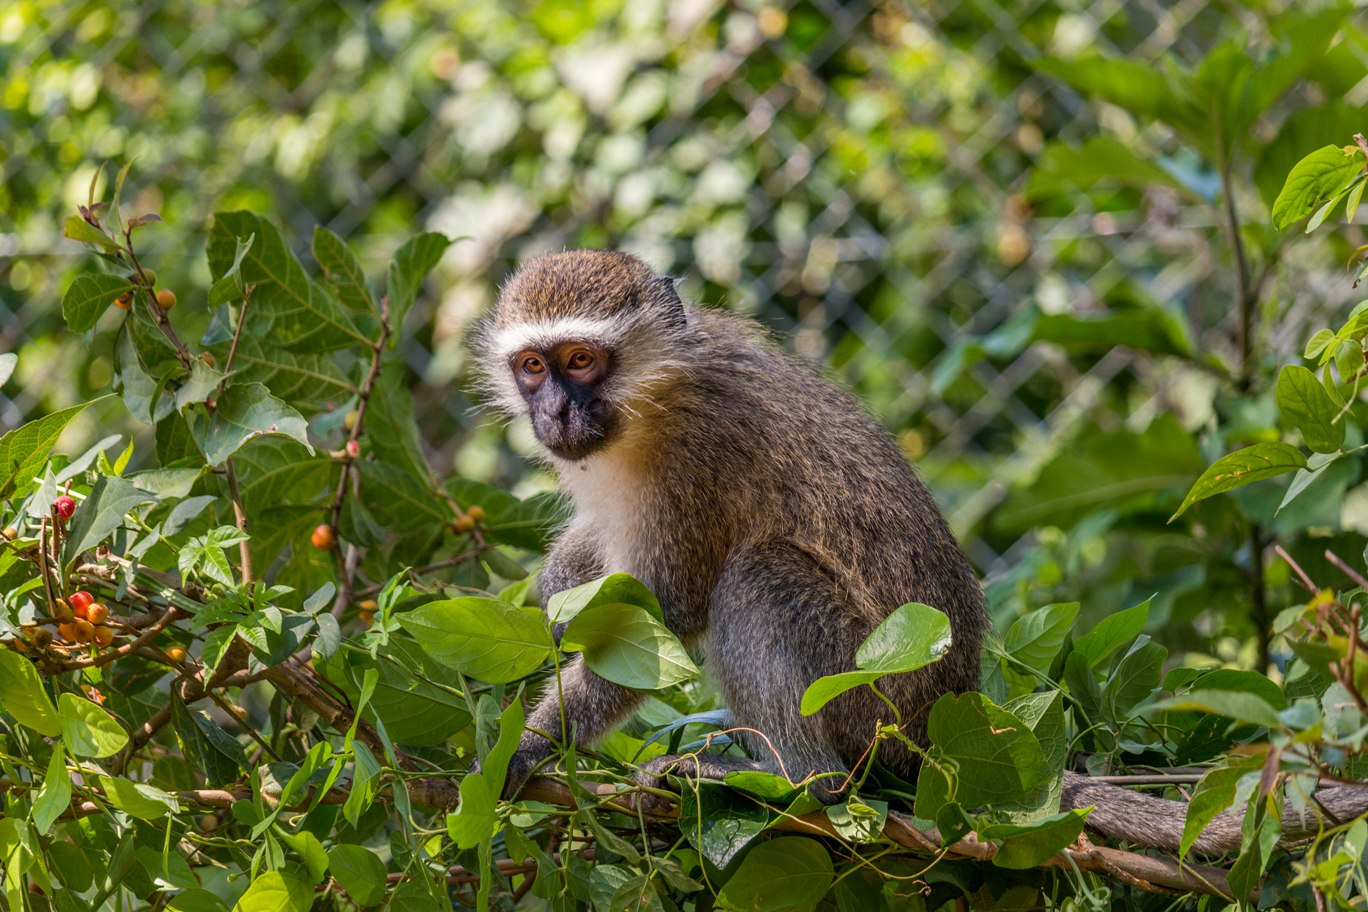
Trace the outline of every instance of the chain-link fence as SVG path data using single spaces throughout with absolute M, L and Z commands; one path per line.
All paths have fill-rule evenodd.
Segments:
M 1143 148 L 1163 149 L 1167 134 L 1081 97 L 1033 68 L 1038 58 L 1097 50 L 1157 64 L 1165 55 L 1188 64 L 1242 27 L 1259 33 L 1257 18 L 1196 0 L 1003 0 L 723 2 L 696 0 L 507 5 L 489 0 L 115 3 L 9 2 L 0 14 L 0 349 L 20 351 L 20 371 L 0 395 L 0 422 L 8 427 L 110 383 L 110 355 L 57 333 L 59 293 L 84 255 L 59 232 L 101 161 L 134 162 L 125 207 L 160 213 L 187 237 L 217 209 L 248 207 L 271 211 L 298 240 L 320 223 L 350 239 L 376 273 L 404 235 L 423 227 L 459 237 L 411 321 L 406 351 L 433 461 L 508 480 L 525 469 L 471 413 L 461 338 L 516 261 L 537 250 L 583 245 L 623 247 L 684 278 L 684 291 L 703 301 L 756 313 L 803 355 L 828 365 L 856 388 L 922 465 L 982 568 L 991 569 L 1013 542 L 981 528 L 1004 494 L 1090 425 L 1103 398 L 1123 401 L 1122 421 L 1183 407 L 1173 390 L 1197 374 L 1116 347 L 1079 356 L 1055 345 L 1008 345 L 1012 316 L 1028 303 L 1044 311 L 1087 314 L 1139 295 L 1187 313 L 1205 350 L 1232 346 L 1230 261 L 1210 209 L 1157 193 L 1066 194 L 1045 202 L 1027 192 L 1032 167 L 1050 141 L 1085 139 L 1104 125 Z M 204 286 L 205 265 L 147 228 L 148 255 L 171 284 Z M 1310 274 L 1290 281 L 1273 321 L 1344 291 L 1339 278 Z M 181 315 L 192 329 L 204 314 Z

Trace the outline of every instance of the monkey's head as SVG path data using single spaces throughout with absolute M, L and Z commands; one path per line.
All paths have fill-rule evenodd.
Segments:
M 498 406 L 508 413 L 529 415 L 536 438 L 554 457 L 573 461 L 585 459 L 613 442 L 650 401 L 652 390 L 681 367 L 680 352 L 685 348 L 689 316 L 670 279 L 655 275 L 644 263 L 629 255 L 608 251 L 578 250 L 544 255 L 523 265 L 504 286 L 492 314 L 477 334 L 476 347 L 482 352 L 486 384 Z

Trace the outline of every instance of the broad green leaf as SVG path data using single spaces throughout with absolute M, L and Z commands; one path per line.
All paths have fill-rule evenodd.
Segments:
M 1026 192 L 1031 199 L 1038 200 L 1057 196 L 1063 187 L 1088 188 L 1099 181 L 1146 189 L 1158 186 L 1170 187 L 1197 199 L 1202 198 L 1151 155 L 1138 151 L 1134 145 L 1112 136 L 1093 136 L 1075 147 L 1061 142 L 1050 143 L 1031 173 Z
M 81 216 L 69 216 L 64 220 L 63 231 L 64 237 L 83 243 L 94 244 L 107 251 L 112 251 L 118 248 L 118 243 L 98 228 L 88 223 Z
M 1109 718 L 1116 723 L 1124 721 L 1135 706 L 1150 696 L 1159 686 L 1162 679 L 1163 663 L 1167 656 L 1167 649 L 1152 642 L 1148 636 L 1141 635 L 1120 659 L 1106 680 L 1102 692 L 1102 708 Z
M 113 532 L 124 524 L 126 515 L 140 505 L 156 502 L 156 498 L 138 488 L 131 480 L 117 476 L 100 476 L 89 494 L 78 506 L 71 520 L 67 538 L 63 544 L 63 562 L 69 563 L 85 552 L 104 542 Z
M 96 759 L 112 756 L 128 744 L 128 735 L 121 725 L 105 710 L 95 703 L 70 693 L 61 693 L 58 702 L 58 714 L 62 737 L 69 750 L 77 756 Z
M 1321 329 L 1312 336 L 1306 344 L 1303 356 L 1306 360 L 1317 359 L 1336 339 L 1336 335 L 1329 329 Z
M 644 874 L 638 874 L 632 876 L 613 893 L 607 903 L 607 912 L 665 912 L 665 907 L 656 886 L 657 879 Z
M 870 683 L 885 675 L 909 672 L 939 660 L 951 644 L 952 637 L 948 618 L 939 610 L 920 603 L 909 603 L 896 609 L 875 628 L 857 650 L 856 661 L 859 670 L 820 678 L 810 684 L 801 698 L 800 708 L 803 715 L 812 715 L 836 697 L 849 690 Z
M 288 871 L 268 871 L 255 878 L 233 908 L 233 912 L 307 912 L 312 907 L 314 895 L 313 885 L 304 877 L 297 873 Z
M 8 498 L 17 491 L 22 492 L 28 490 L 67 423 L 92 403 L 87 402 L 50 414 L 30 422 L 0 437 L 0 499 Z
M 425 652 L 439 663 L 486 682 L 501 683 L 517 680 L 539 667 L 550 656 L 550 635 L 540 612 L 534 609 L 515 607 L 489 598 L 463 597 L 427 603 L 414 610 L 394 615 L 399 624 L 414 637 Z
M 468 773 L 461 781 L 459 788 L 460 804 L 457 810 L 447 815 L 447 833 L 459 849 L 468 849 L 474 847 L 491 836 L 497 823 L 496 804 L 498 798 L 486 776 L 482 772 Z
M 328 852 L 329 868 L 337 883 L 357 905 L 364 907 L 377 904 L 387 895 L 386 866 L 375 853 L 361 845 L 337 845 Z
M 658 690 L 697 676 L 698 672 L 685 649 L 670 631 L 644 608 L 620 603 L 608 603 L 584 610 L 571 621 L 562 635 L 561 648 L 568 652 L 582 651 L 587 664 L 599 676 L 626 687 L 641 690 Z
M 496 742 L 483 759 L 482 769 L 493 793 L 500 794 L 504 788 L 508 765 L 519 744 L 525 723 L 524 711 L 520 701 L 514 700 L 500 713 L 499 732 Z
M 329 867 L 329 856 L 318 837 L 311 831 L 305 829 L 296 833 L 282 832 L 278 834 L 281 840 L 298 854 L 302 860 L 311 881 L 315 884 L 321 883 Z
M 306 421 L 296 410 L 270 394 L 266 387 L 258 383 L 232 385 L 217 399 L 217 408 L 211 413 L 195 412 L 190 417 L 192 435 L 211 466 L 219 466 L 252 439 L 267 435 L 280 435 L 296 440 L 313 452 L 308 440 Z
M 154 821 L 179 811 L 179 804 L 174 796 L 156 787 L 122 778 L 99 777 L 98 781 L 110 804 L 134 817 L 143 820 Z
M 1072 810 L 1028 824 L 996 823 L 979 829 L 978 838 L 999 843 L 999 850 L 992 860 L 997 866 L 1012 869 L 1027 869 L 1036 867 L 1076 840 L 1082 831 L 1088 812 L 1084 810 Z
M 601 604 L 620 603 L 641 607 L 657 619 L 663 621 L 663 616 L 658 600 L 643 583 L 626 573 L 616 573 L 552 595 L 547 604 L 547 618 L 553 624 L 567 623 L 584 610 Z
M 1201 833 L 1214 817 L 1233 803 L 1239 779 L 1248 774 L 1255 773 L 1264 766 L 1266 754 L 1261 753 L 1246 757 L 1228 756 L 1206 772 L 1196 786 L 1188 803 L 1179 850 L 1179 859 L 1185 856 Z
M 239 270 L 243 284 L 254 286 L 251 305 L 248 309 L 244 331 L 277 347 L 297 352 L 326 352 L 358 344 L 369 347 L 371 341 L 356 329 L 348 315 L 332 297 L 307 276 L 299 262 L 287 247 L 278 230 L 268 219 L 250 212 L 215 213 L 207 250 L 212 274 L 217 278 L 225 274 L 237 258 L 240 240 L 254 235 L 254 241 L 241 260 Z
M 1003 707 L 1017 717 L 1030 728 L 1040 746 L 1052 774 L 1017 800 L 999 804 L 996 809 L 1010 823 L 1033 823 L 1058 812 L 1062 790 L 1062 775 L 1068 751 L 1068 739 L 1065 728 L 1063 692 L 1056 690 L 1045 692 L 1024 694 L 1007 702 Z
M 41 788 L 35 796 L 31 820 L 35 830 L 42 836 L 46 836 L 52 826 L 69 805 L 72 792 L 71 783 L 66 764 L 64 745 L 60 741 L 53 745 L 52 755 Z
M 774 912 L 781 910 L 813 910 L 826 894 L 834 877 L 834 867 L 828 850 L 817 840 L 795 836 L 788 836 L 771 840 L 756 846 L 745 856 L 735 874 L 726 882 L 717 898 L 716 908 L 746 912 L 758 909 Z
M 941 697 L 933 707 L 928 719 L 928 737 L 941 756 L 958 764 L 958 787 L 954 800 L 965 808 L 1016 800 L 1051 775 L 1050 766 L 1038 740 L 1028 726 L 1014 714 L 994 704 L 980 693 L 968 693 L 960 695 L 948 694 Z
M 389 301 L 391 325 L 397 329 L 402 327 L 405 316 L 413 303 L 425 277 L 435 267 L 452 241 L 441 234 L 426 232 L 409 239 L 396 251 L 390 265 L 386 290 Z
M 82 273 L 71 283 L 62 299 L 63 316 L 72 332 L 83 333 L 93 328 L 101 315 L 111 307 L 119 296 L 131 292 L 134 286 L 125 278 L 105 273 Z
M 881 836 L 887 818 L 888 806 L 886 802 L 872 800 L 867 803 L 856 798 L 852 798 L 845 802 L 826 808 L 826 814 L 836 832 L 847 841 L 858 843 L 875 841 Z
M 1119 647 L 1130 641 L 1140 633 L 1146 623 L 1151 599 L 1147 599 L 1140 604 L 1108 616 L 1099 621 L 1089 632 L 1076 640 L 1074 650 L 1082 655 L 1093 668 L 1097 667 Z
M 311 247 L 314 257 L 323 272 L 325 278 L 343 305 L 356 312 L 372 315 L 377 313 L 375 297 L 361 265 L 355 254 L 341 237 L 322 226 L 316 226 Z
M 15 652 L 0 647 L 0 709 L 12 716 L 20 723 L 46 736 L 57 737 L 61 730 L 56 712 L 42 684 L 41 678 L 31 662 Z
M 1293 168 L 1272 207 L 1272 220 L 1275 227 L 1281 229 L 1309 215 L 1318 208 L 1345 191 L 1364 166 L 1364 158 L 1360 152 L 1328 144 L 1306 156 Z
M 1342 448 L 1347 424 L 1342 420 L 1335 420 L 1340 410 L 1312 371 L 1298 365 L 1287 365 L 1280 370 L 1276 385 L 1276 400 L 1281 414 L 1299 429 L 1307 446 L 1317 453 L 1330 454 Z
M 1328 469 L 1347 454 L 1341 451 L 1329 454 L 1315 454 L 1309 458 L 1307 467 L 1297 471 L 1277 508 L 1276 515 L 1293 503 L 1296 499 L 1321 478 L 1326 476 Z
M 1188 710 L 1219 715 L 1239 721 L 1276 729 L 1283 729 L 1283 724 L 1276 709 L 1260 696 L 1253 693 L 1213 689 L 1196 689 L 1154 704 L 1155 710 Z
M 210 366 L 202 359 L 196 358 L 191 363 L 190 377 L 183 380 L 181 385 L 176 391 L 174 397 L 175 407 L 182 412 L 188 405 L 202 403 L 213 397 L 226 375 L 222 372 Z
M 363 685 L 366 670 L 373 667 L 377 674 L 376 685 L 365 710 L 379 719 L 392 739 L 414 745 L 437 745 L 469 724 L 470 718 L 466 702 L 460 695 L 460 675 L 426 654 L 417 644 L 405 637 L 391 637 L 388 644 L 377 651 L 381 661 L 373 664 L 368 661 L 349 663 L 335 679 L 345 673 L 346 679 L 338 681 L 355 701 Z
M 224 901 L 214 894 L 204 889 L 194 888 L 176 894 L 169 902 L 166 908 L 170 912 L 229 912 L 229 908 Z
M 1042 673 L 1048 672 L 1055 658 L 1073 626 L 1079 610 L 1079 602 L 1048 605 L 1018 618 L 1009 628 L 1003 639 L 1003 651 L 1014 660 Z
M 1170 523 L 1188 509 L 1191 504 L 1215 495 L 1258 481 L 1306 467 L 1306 457 L 1294 446 L 1280 442 L 1265 442 L 1252 445 L 1218 459 L 1195 482 L 1177 511 L 1169 520 Z
M 338 367 L 332 355 L 285 351 L 272 345 L 268 339 L 245 335 L 241 338 L 233 363 L 234 383 L 256 382 L 265 385 L 277 397 L 303 412 L 314 413 L 330 402 L 339 402 L 356 394 L 353 383 Z M 214 345 L 213 350 L 222 363 L 230 343 L 226 342 Z
M 769 826 L 770 812 L 753 798 L 736 793 L 720 784 L 703 780 L 682 789 L 680 818 L 682 831 L 694 848 L 718 868 L 725 868 L 739 852 Z

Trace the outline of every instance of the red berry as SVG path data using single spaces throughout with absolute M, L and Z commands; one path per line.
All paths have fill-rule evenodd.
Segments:
M 353 439 L 346 442 L 346 451 L 349 457 L 355 458 L 359 456 L 361 448 L 358 440 Z
M 72 593 L 67 600 L 68 603 L 79 617 L 87 617 L 86 611 L 94 601 L 93 597 L 88 591 L 80 590 Z
M 333 547 L 335 540 L 332 528 L 326 524 L 321 524 L 312 532 L 311 541 L 314 547 L 323 550 L 329 550 Z
M 64 519 L 68 519 L 74 514 L 76 506 L 75 500 L 67 495 L 61 495 L 56 498 L 54 504 L 60 516 Z

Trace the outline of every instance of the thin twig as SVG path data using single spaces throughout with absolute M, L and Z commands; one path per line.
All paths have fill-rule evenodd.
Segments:
M 224 463 L 226 476 L 235 519 L 235 524 L 245 537 L 248 533 L 248 520 L 243 505 L 238 480 L 232 458 L 227 458 Z M 250 591 L 254 586 L 254 577 L 249 540 L 245 539 L 239 543 L 240 571 L 242 582 Z

